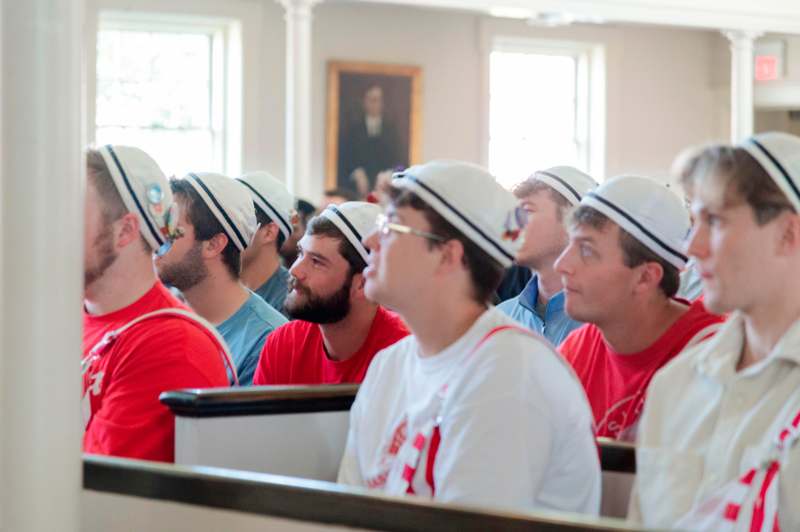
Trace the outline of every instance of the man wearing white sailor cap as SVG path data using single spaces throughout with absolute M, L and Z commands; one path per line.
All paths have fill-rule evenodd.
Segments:
M 373 361 L 351 411 L 350 431 L 338 481 L 397 494 L 413 494 L 435 500 L 520 509 L 542 508 L 596 514 L 599 508 L 600 476 L 589 405 L 576 377 L 548 342 L 489 304 L 506 267 L 510 265 L 518 247 L 522 222 L 513 195 L 502 187 L 480 166 L 454 161 L 434 161 L 399 173 L 388 190 L 390 200 L 387 212 L 366 242 L 371 251 L 366 276 L 366 295 L 397 311 L 411 328 L 412 335 L 381 352 Z
M 242 282 L 277 310 L 283 312 L 283 305 L 289 289 L 290 275 L 287 268 L 282 265 L 279 251 L 284 242 L 291 236 L 296 216 L 294 206 L 296 200 L 281 181 L 266 172 L 251 172 L 236 179 L 249 191 L 255 205 L 256 217 L 259 227 L 250 244 L 241 255 L 242 269 L 241 276 Z
M 631 518 L 654 528 L 674 527 L 689 530 L 800 530 L 800 330 L 800 154 L 800 138 L 783 133 L 765 133 L 756 135 L 737 146 L 714 145 L 700 152 L 692 175 L 694 227 L 687 246 L 702 278 L 706 306 L 712 311 L 732 314 L 713 338 L 687 351 L 657 374 L 652 383 L 643 414 L 637 449 L 637 486 L 632 497 Z
M 409 334 L 406 327 L 396 315 L 366 298 L 362 273 L 368 259 L 368 251 L 362 242 L 363 237 L 372 229 L 381 210 L 379 206 L 363 202 L 346 202 L 339 205 L 330 205 L 309 222 L 305 235 L 298 241 L 298 257 L 291 267 L 292 287 L 285 304 L 285 309 L 293 321 L 275 330 L 263 345 L 254 384 L 332 384 L 361 382 L 371 361 L 377 352 Z
M 572 365 L 584 386 L 595 416 L 597 436 L 633 440 L 648 385 L 654 373 L 676 355 L 691 341 L 705 336 L 720 319 L 706 311 L 700 302 L 692 303 L 674 298 L 679 284 L 679 274 L 687 259 L 682 249 L 691 222 L 680 198 L 662 184 L 644 177 L 624 176 L 609 180 L 585 196 L 570 220 L 570 243 L 556 263 L 556 270 L 561 274 L 565 292 L 565 310 L 573 318 L 587 323 L 571 333 L 558 349 Z
M 165 255 L 156 258 L 155 266 L 162 281 L 180 290 L 193 309 L 216 327 L 230 348 L 238 377 L 231 375 L 231 384 L 250 385 L 261 348 L 267 335 L 286 321 L 285 317 L 240 282 L 241 254 L 248 246 L 257 230 L 257 224 L 253 200 L 247 190 L 233 179 L 215 173 L 191 173 L 181 179 L 172 179 L 170 186 L 181 211 L 179 224 L 184 234 Z
M 527 221 L 523 230 L 523 242 L 515 257 L 517 264 L 531 269 L 533 276 L 519 295 L 500 304 L 498 308 L 510 316 L 548 339 L 554 346 L 558 346 L 570 332 L 580 326 L 581 322 L 571 319 L 564 310 L 564 296 L 560 275 L 554 270 L 554 263 L 569 242 L 564 220 L 586 194 L 597 186 L 596 181 L 588 175 L 572 167 L 558 166 L 537 172 L 513 188 L 513 192 L 519 202 L 520 208 L 525 209 Z
M 170 462 L 174 461 L 174 416 L 158 399 L 161 392 L 182 388 L 227 386 L 225 364 L 227 358 L 223 340 L 205 323 L 175 298 L 157 278 L 152 267 L 152 253 L 164 253 L 181 234 L 177 224 L 177 214 L 167 180 L 156 163 L 143 151 L 133 147 L 111 145 L 88 150 L 85 213 L 83 380 L 83 411 L 85 427 L 83 446 L 84 452 Z

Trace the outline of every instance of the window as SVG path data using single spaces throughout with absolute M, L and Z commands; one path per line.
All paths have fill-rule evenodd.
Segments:
M 201 21 L 185 17 L 174 19 L 121 17 L 101 16 L 97 41 L 97 71 L 95 128 L 95 142 L 99 145 L 111 143 L 137 146 L 149 153 L 159 164 L 167 175 L 183 176 L 190 171 L 213 171 L 223 173 L 238 173 L 241 156 L 235 122 L 237 101 L 227 97 L 231 82 L 227 74 L 230 70 L 229 40 L 234 36 L 230 23 Z
M 603 121 L 604 93 L 601 72 L 596 71 L 602 66 L 601 50 L 584 44 L 529 41 L 496 40 L 489 61 L 489 136 L 488 163 L 490 170 L 504 186 L 509 187 L 538 170 L 557 165 L 570 165 L 587 172 L 600 180 L 603 169 Z

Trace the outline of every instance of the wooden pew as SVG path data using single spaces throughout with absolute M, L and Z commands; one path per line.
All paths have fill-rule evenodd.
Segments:
M 597 519 L 564 513 L 505 511 L 447 504 L 406 497 L 389 497 L 326 482 L 206 467 L 192 467 L 133 460 L 86 455 L 84 459 L 83 528 L 89 532 L 121 532 L 130 530 L 211 532 L 224 523 L 224 529 L 245 532 L 260 530 L 303 531 L 344 531 L 343 527 L 394 532 L 435 531 L 439 532 L 508 531 L 575 532 L 579 531 L 610 532 L 639 530 L 618 519 Z
M 624 518 L 627 514 L 628 504 L 635 477 L 636 467 L 635 447 L 632 443 L 620 442 L 606 438 L 598 438 L 602 473 L 602 487 L 601 516 Z
M 161 395 L 161 402 L 170 408 L 176 416 L 175 433 L 176 464 L 213 466 L 322 480 L 335 481 L 346 440 L 349 423 L 349 411 L 358 389 L 358 385 L 335 385 L 331 386 L 264 386 L 260 387 L 196 389 L 166 392 Z
M 335 481 L 340 460 L 343 453 L 349 423 L 348 412 L 357 391 L 357 385 L 333 386 L 278 386 L 185 390 L 163 393 L 160 399 L 176 414 L 176 463 L 186 465 L 204 465 L 330 481 Z M 635 447 L 631 444 L 600 438 L 598 442 L 603 473 L 603 497 L 601 505 L 601 516 L 625 517 L 635 474 Z

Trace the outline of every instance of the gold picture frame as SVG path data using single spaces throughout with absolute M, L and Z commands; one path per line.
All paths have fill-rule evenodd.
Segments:
M 325 184 L 326 190 L 337 189 L 350 191 L 360 198 L 364 196 L 365 186 L 371 190 L 375 187 L 377 173 L 400 166 L 408 166 L 420 162 L 421 144 L 421 125 L 422 69 L 417 66 L 345 61 L 329 61 L 328 65 L 326 135 L 326 165 Z

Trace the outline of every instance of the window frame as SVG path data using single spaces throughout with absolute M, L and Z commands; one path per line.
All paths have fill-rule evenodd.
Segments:
M 107 30 L 177 33 L 207 34 L 210 39 L 209 55 L 211 84 L 209 101 L 210 127 L 213 150 L 213 163 L 217 170 L 226 175 L 237 175 L 241 173 L 242 157 L 242 82 L 241 26 L 237 20 L 225 17 L 213 17 L 191 14 L 178 14 L 137 11 L 123 11 L 111 9 L 103 9 L 98 12 L 95 33 L 93 83 L 91 107 L 90 138 L 95 143 L 98 126 L 96 117 L 97 95 L 97 54 L 96 43 L 99 32 Z
M 605 80 L 605 51 L 602 45 L 590 42 L 501 36 L 492 37 L 485 55 L 485 106 L 484 163 L 488 168 L 491 137 L 491 53 L 496 52 L 567 56 L 574 58 L 576 62 L 576 90 L 575 129 L 580 163 L 587 172 L 601 182 L 605 177 L 605 150 L 606 128 L 605 117 L 606 103 Z

